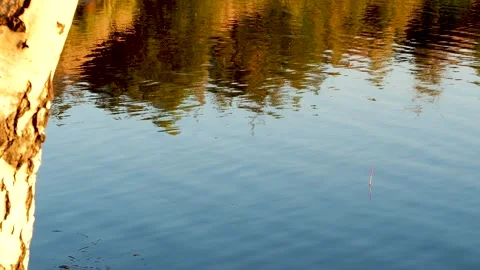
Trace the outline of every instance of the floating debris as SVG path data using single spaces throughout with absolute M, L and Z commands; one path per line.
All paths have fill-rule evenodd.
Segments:
M 86 247 L 83 247 L 77 250 L 77 251 L 81 251 L 86 249 L 90 247 L 88 246 L 84 246 Z
M 88 236 L 82 233 L 76 233 L 78 234 L 85 237 L 86 238 L 88 238 Z

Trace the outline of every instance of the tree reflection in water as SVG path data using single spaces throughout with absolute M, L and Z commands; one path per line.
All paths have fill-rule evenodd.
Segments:
M 480 32 L 480 1 L 432 1 L 424 0 L 346 1 L 288 1 L 272 0 L 250 1 L 221 0 L 205 1 L 149 1 L 119 0 L 115 1 L 91 1 L 80 6 L 57 74 L 58 94 L 54 116 L 63 118 L 70 106 L 85 99 L 79 87 L 99 95 L 95 99 L 96 106 L 117 115 L 138 116 L 151 121 L 172 135 L 180 133 L 177 122 L 187 114 L 194 115 L 202 105 L 210 103 L 223 112 L 232 108 L 251 111 L 254 115 L 253 122 L 259 116 L 281 117 L 283 109 L 299 109 L 303 93 L 310 91 L 317 94 L 325 90 L 322 85 L 326 79 L 339 77 L 351 70 L 362 72 L 375 88 L 384 89 L 386 77 L 396 68 L 406 64 L 413 75 L 413 98 L 425 102 L 436 102 L 442 94 L 441 83 L 448 68 L 454 66 L 470 66 L 480 72 L 480 47 L 478 43 Z M 421 103 L 414 106 L 417 113 L 421 112 Z M 72 84 L 78 91 L 68 91 Z

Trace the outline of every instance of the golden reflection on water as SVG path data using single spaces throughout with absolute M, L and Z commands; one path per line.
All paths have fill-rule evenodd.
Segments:
M 345 76 L 347 69 L 362 72 L 374 88 L 383 89 L 388 75 L 405 64 L 412 75 L 414 98 L 435 103 L 442 94 L 441 84 L 448 68 L 462 66 L 473 68 L 480 76 L 480 1 L 376 0 L 369 1 L 333 0 L 318 1 L 302 0 L 250 0 L 144 1 L 126 0 L 94 1 L 81 2 L 57 72 L 57 105 L 53 115 L 61 118 L 69 108 L 65 91 L 68 85 L 98 93 L 101 98 L 94 99 L 97 106 L 113 113 L 137 115 L 153 122 L 171 134 L 180 133 L 176 123 L 187 112 L 211 102 L 222 110 L 232 107 L 280 117 L 277 111 L 286 108 L 300 109 L 301 92 L 310 91 L 317 93 L 324 90 L 323 83 L 326 79 Z M 68 91 L 70 105 L 86 92 Z M 412 109 L 421 114 L 421 104 Z M 152 107 L 157 110 L 153 113 L 143 114 Z

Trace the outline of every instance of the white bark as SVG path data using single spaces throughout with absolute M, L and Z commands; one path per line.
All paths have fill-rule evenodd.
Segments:
M 45 138 L 45 129 L 53 95 L 52 78 L 69 30 L 78 0 L 0 0 L 0 269 L 28 269 L 29 248 L 32 237 L 35 205 L 34 201 L 36 174 L 41 162 L 41 144 Z

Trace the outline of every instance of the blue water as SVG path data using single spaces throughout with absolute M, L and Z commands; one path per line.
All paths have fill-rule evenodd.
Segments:
M 319 84 L 314 83 L 316 74 L 305 75 L 311 80 L 304 88 L 287 84 L 280 88 L 282 106 L 263 104 L 260 110 L 248 110 L 245 106 L 260 106 L 247 93 L 234 97 L 231 106 L 223 106 L 217 92 L 204 91 L 204 102 L 200 105 L 188 99 L 175 108 L 157 106 L 154 99 L 140 99 L 128 92 L 117 97 L 102 94 L 97 86 L 81 76 L 100 76 L 83 67 L 76 75 L 57 73 L 57 107 L 68 106 L 67 113 L 53 115 L 49 123 L 36 190 L 36 216 L 34 237 L 31 247 L 30 269 L 55 269 L 66 264 L 75 269 L 382 269 L 478 269 L 480 265 L 480 201 L 478 197 L 480 130 L 477 119 L 480 114 L 480 87 L 473 82 L 480 81 L 475 65 L 480 63 L 477 58 L 464 55 L 444 68 L 440 82 L 430 86 L 439 90 L 441 94 L 425 95 L 414 91 L 416 69 L 410 52 L 396 52 L 386 65 L 390 70 L 379 87 L 371 80 L 371 74 L 362 70 L 318 64 L 326 78 Z M 179 117 L 172 128 L 164 128 L 154 124 L 157 114 Z M 169 91 L 186 91 L 185 96 L 193 96 L 191 86 L 173 82 L 173 86 L 161 81 Z M 368 183 L 370 168 L 374 168 L 372 195 L 370 200 Z M 210 78 L 206 85 L 219 87 L 218 81 Z M 184 110 L 192 104 L 195 110 Z M 210 67 L 211 75 L 217 67 Z

